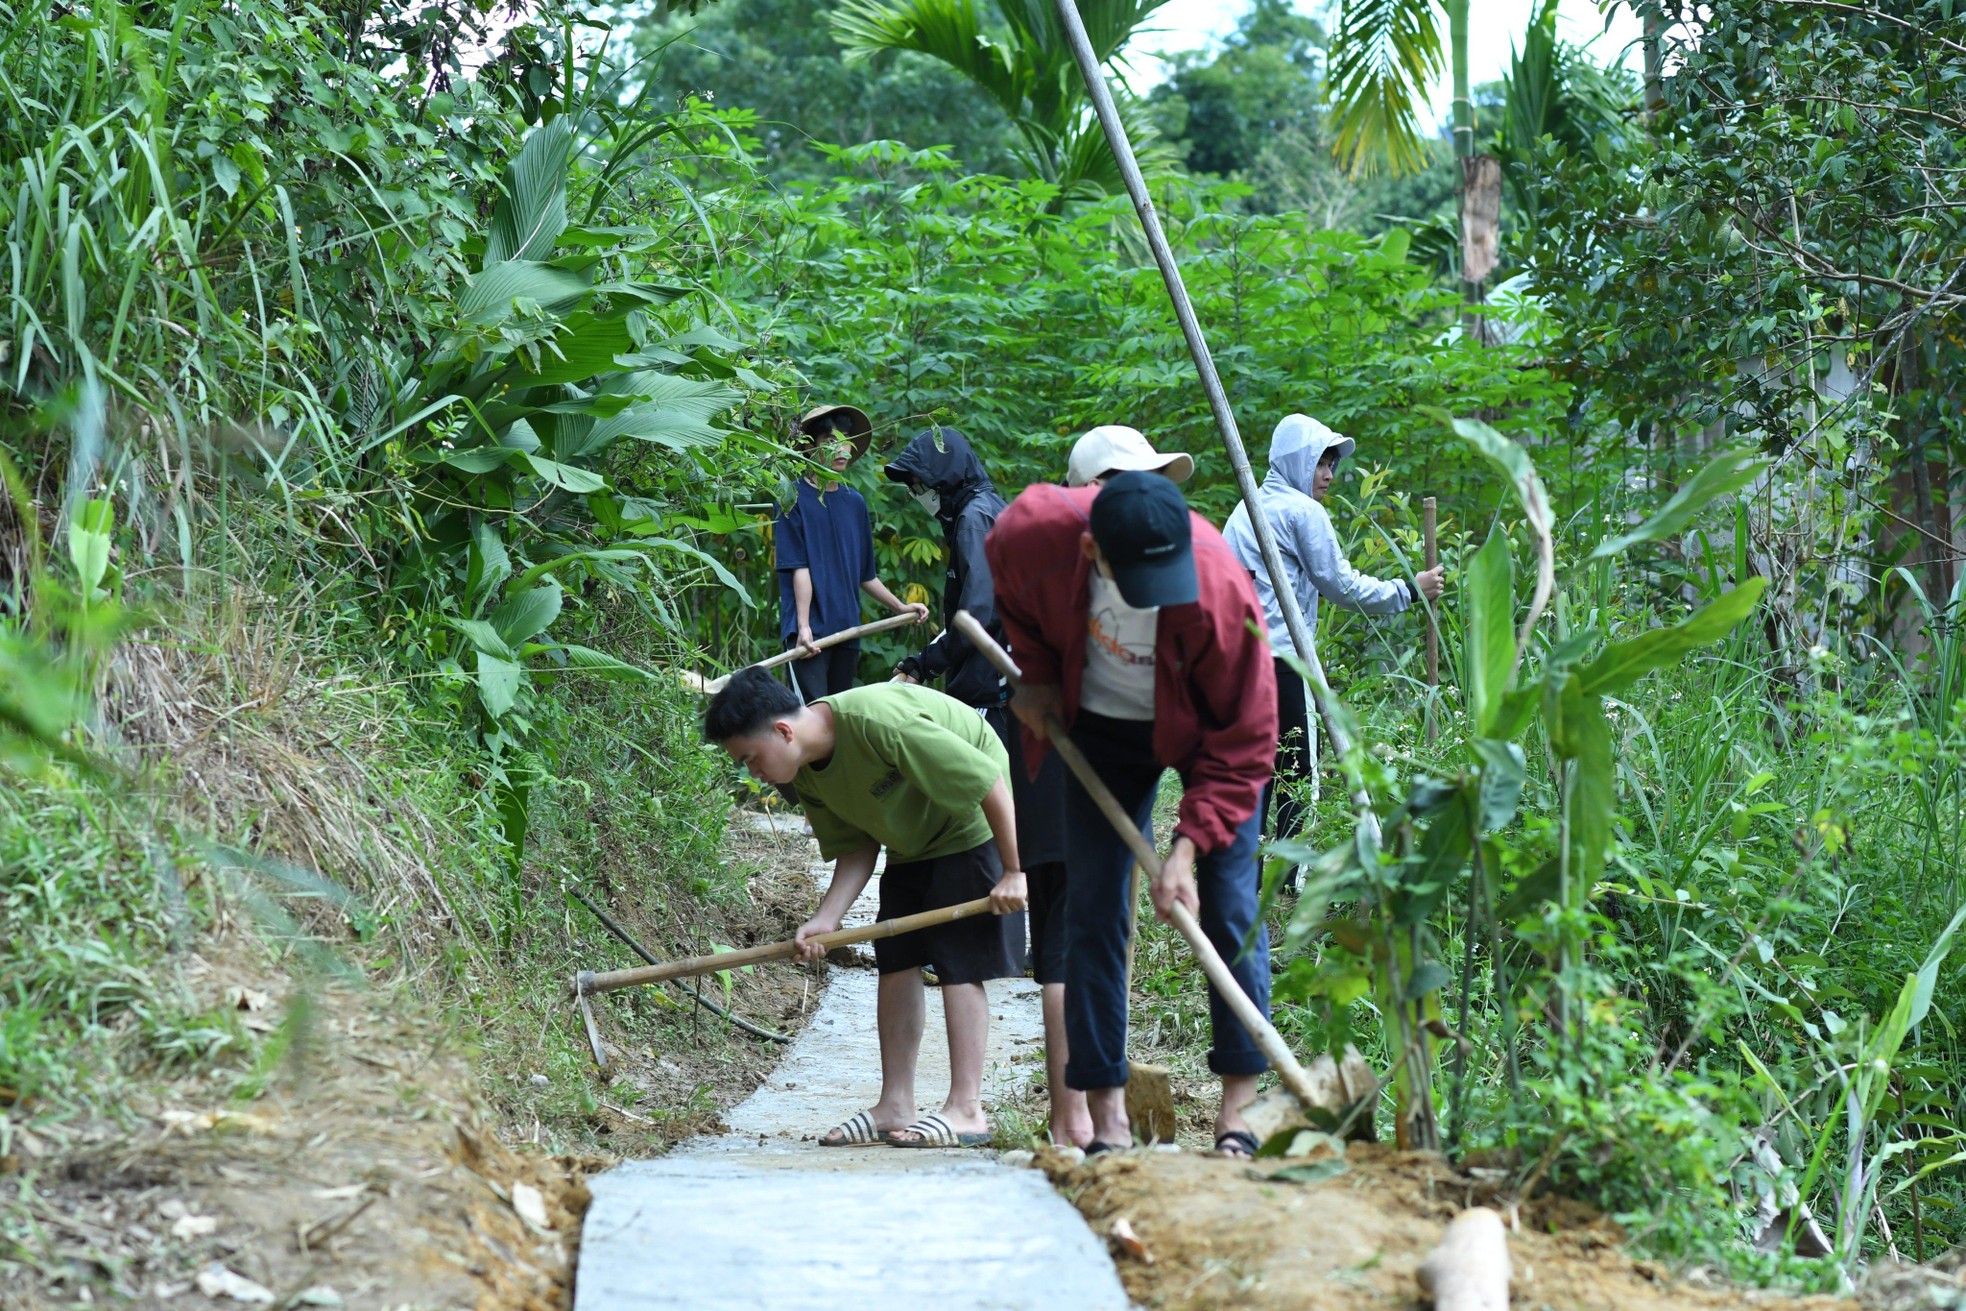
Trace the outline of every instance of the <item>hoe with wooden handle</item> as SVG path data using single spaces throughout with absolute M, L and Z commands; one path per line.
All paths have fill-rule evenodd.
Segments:
M 1279 1034 L 1239 985 L 1223 958 L 1203 932 L 1192 913 L 1177 903 L 1169 916 L 1201 966 L 1208 981 L 1255 1040 L 1287 1091 L 1309 1111 L 1325 1105 L 1304 1069 Z M 1158 878 L 1163 866 L 1159 856 L 1056 719 L 1048 717 L 1045 727 L 1050 742 L 1151 878 Z M 951 626 L 998 668 L 1015 688 L 1021 681 L 1021 672 L 1011 658 L 966 610 L 956 615 Z
M 606 1055 L 592 1013 L 590 998 L 608 991 L 699 976 L 775 960 L 792 958 L 797 952 L 796 939 L 637 967 L 603 972 L 581 970 L 574 975 L 573 992 L 598 1067 L 607 1069 Z M 827 949 L 886 938 L 980 914 L 994 913 L 987 897 L 851 929 L 843 929 L 809 939 Z
M 913 614 L 896 614 L 883 619 L 852 627 L 817 639 L 813 646 L 822 650 L 873 634 L 920 622 Z M 733 674 L 707 680 L 693 671 L 683 671 L 678 676 L 691 689 L 706 695 L 713 695 L 725 688 Z M 801 658 L 805 654 L 802 648 L 795 646 L 759 662 L 752 667 L 772 669 Z

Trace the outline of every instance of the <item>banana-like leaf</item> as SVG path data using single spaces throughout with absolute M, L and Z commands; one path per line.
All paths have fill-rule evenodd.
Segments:
M 1344 0 L 1330 49 L 1330 91 L 1336 128 L 1334 151 L 1354 173 L 1370 171 L 1382 159 L 1395 172 L 1422 170 L 1427 162 L 1418 116 L 1429 86 L 1444 68 L 1441 33 L 1433 0 Z
M 517 659 L 516 653 L 491 622 L 475 619 L 452 619 L 449 623 L 469 640 L 476 651 L 491 654 L 507 659 Z
M 506 643 L 515 647 L 547 629 L 559 615 L 563 600 L 562 591 L 557 581 L 550 578 L 543 585 L 519 592 L 494 611 L 491 617 L 491 624 Z
M 740 581 L 715 557 L 690 544 L 672 539 L 640 539 L 635 544 L 641 546 L 672 551 L 688 556 L 707 566 L 724 585 L 739 598 L 742 605 L 748 608 L 754 607 L 755 603 Z
M 536 474 L 551 483 L 573 493 L 585 494 L 605 489 L 607 485 L 605 477 L 590 470 L 561 463 L 528 453 L 513 457 L 522 461 Z
M 1028 62 L 1020 69 L 1018 54 L 1001 36 L 994 40 L 984 31 L 981 14 L 973 0 L 900 0 L 899 4 L 878 0 L 848 0 L 832 13 L 829 22 L 848 62 L 864 60 L 884 51 L 913 51 L 937 59 L 977 85 L 1014 119 L 1023 112 L 1030 72 Z
M 1599 658 L 1577 670 L 1582 692 L 1594 696 L 1620 693 L 1647 673 L 1674 662 L 1695 648 L 1722 638 L 1752 611 L 1767 582 L 1756 576 L 1699 609 L 1675 626 L 1647 631 L 1639 636 L 1611 644 Z
M 1466 665 L 1466 696 L 1478 737 L 1494 737 L 1515 662 L 1513 567 L 1507 536 L 1497 524 L 1468 564 L 1465 587 L 1466 633 L 1464 645 Z
M 1570 763 L 1563 799 L 1570 849 L 1569 879 L 1573 905 L 1581 905 L 1604 866 L 1615 808 L 1615 778 L 1610 729 L 1599 697 L 1583 693 L 1578 677 L 1566 677 L 1559 700 L 1560 718 L 1551 731 L 1551 746 Z
M 1515 817 L 1526 780 L 1526 757 L 1516 743 L 1488 738 L 1476 738 L 1472 744 L 1483 765 L 1475 796 L 1477 817 L 1481 833 L 1492 834 L 1504 828 Z
M 636 402 L 593 422 L 589 427 L 564 433 L 557 447 L 562 460 L 579 458 L 605 449 L 622 438 L 650 441 L 676 449 L 717 444 L 723 433 L 709 426 L 709 420 L 727 410 L 741 398 L 741 393 L 721 383 L 646 372 L 610 384 L 609 392 L 588 399 L 584 406 L 591 412 L 630 397 Z M 560 403 L 547 408 L 562 412 L 581 407 L 581 402 Z
M 1548 496 L 1533 465 L 1523 447 L 1481 421 L 1453 418 L 1450 423 L 1456 435 L 1487 459 L 1511 483 L 1533 536 L 1537 554 L 1536 580 L 1531 601 L 1518 634 L 1513 664 L 1519 666 L 1538 622 L 1554 590 L 1553 516 Z
M 82 502 L 76 510 L 69 526 L 68 543 L 71 562 L 75 569 L 82 597 L 92 601 L 108 570 L 114 524 L 114 504 L 107 498 L 91 498 Z
M 567 643 L 536 648 L 540 650 L 556 650 L 564 654 L 571 665 L 600 676 L 627 681 L 655 682 L 660 680 L 648 671 L 600 651 L 582 645 Z
M 473 616 L 479 612 L 485 598 L 495 594 L 511 574 L 512 569 L 502 536 L 490 523 L 480 520 L 473 527 L 467 561 L 466 605 Z
M 534 130 L 508 166 L 502 179 L 503 195 L 495 207 L 486 241 L 485 260 L 487 269 L 506 260 L 542 260 L 551 254 L 567 224 L 565 187 L 568 163 L 573 142 L 568 120 L 563 116 Z
M 588 312 L 569 314 L 549 344 L 542 345 L 536 369 L 524 355 L 514 359 L 512 384 L 519 387 L 581 382 L 623 367 L 623 358 L 636 349 L 625 316 L 598 317 Z
M 471 278 L 458 299 L 457 308 L 460 320 L 481 327 L 494 326 L 512 314 L 516 302 L 523 299 L 535 302 L 543 309 L 565 307 L 590 293 L 589 285 L 576 275 L 549 266 L 522 260 L 511 260 L 489 266 Z
M 1631 531 L 1602 542 L 1591 553 L 1591 558 L 1601 558 L 1618 554 L 1638 543 L 1656 541 L 1680 532 L 1711 500 L 1740 490 L 1759 478 L 1770 462 L 1753 448 L 1721 452 L 1689 480 L 1651 517 Z
M 477 654 L 477 682 L 481 701 L 488 714 L 495 719 L 503 717 L 512 707 L 525 672 L 524 667 L 512 660 L 481 650 Z

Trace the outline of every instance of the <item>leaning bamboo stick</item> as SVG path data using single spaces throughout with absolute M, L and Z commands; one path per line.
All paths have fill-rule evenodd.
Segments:
M 1309 1109 L 1323 1105 L 1307 1074 L 1280 1035 L 1245 992 L 1191 913 L 1176 903 L 1169 918 L 1187 942 L 1210 984 L 1256 1041 L 1286 1089 Z M 1057 720 L 1048 716 L 1045 727 L 1050 742 L 1151 878 L 1159 878 L 1163 865 L 1157 853 Z M 1014 687 L 1021 683 L 1021 672 L 1010 656 L 966 610 L 957 613 L 951 625 L 1002 672 Z
M 579 971 L 575 984 L 577 995 L 584 996 L 640 985 L 693 977 L 794 956 L 798 950 L 796 940 L 785 941 L 684 959 L 657 965 L 603 972 Z M 879 922 L 859 928 L 839 930 L 809 939 L 826 949 L 895 936 L 979 914 L 994 913 L 988 897 Z
M 1425 663 L 1427 683 L 1430 690 L 1425 719 L 1425 735 L 1428 742 L 1436 740 L 1438 729 L 1435 714 L 1435 700 L 1431 691 L 1439 687 L 1439 635 L 1436 611 L 1429 603 L 1426 607 L 1426 630 Z M 1427 496 L 1422 501 L 1422 517 L 1425 569 L 1431 572 L 1438 564 L 1437 529 L 1437 503 L 1435 497 Z
M 822 650 L 873 634 L 908 625 L 924 622 L 911 613 L 894 615 L 840 631 L 815 640 L 814 647 Z M 707 695 L 714 695 L 726 686 L 733 675 L 729 674 L 707 680 L 693 671 L 682 671 L 679 675 L 683 682 L 694 690 Z M 795 646 L 748 667 L 772 669 L 801 658 L 806 654 L 803 648 Z

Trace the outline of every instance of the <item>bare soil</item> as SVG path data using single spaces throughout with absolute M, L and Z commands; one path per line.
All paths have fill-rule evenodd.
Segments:
M 473 1308 L 501 1311 L 562 1311 L 569 1307 L 588 1173 L 613 1163 L 611 1154 L 556 1155 L 539 1148 L 541 1121 L 530 1102 L 564 1094 L 527 1071 L 482 1068 L 441 1014 L 406 985 L 317 984 L 304 992 L 253 935 L 224 925 L 184 959 L 185 983 L 200 1002 L 238 1007 L 248 1028 L 270 1036 L 298 1013 L 292 1046 L 271 1067 L 264 1088 L 243 1092 L 238 1069 L 175 1078 L 163 1071 L 118 1123 L 11 1125 L 0 1139 L 0 1209 L 30 1232 L 12 1277 L 0 1277 L 0 1311 L 110 1304 L 179 1309 L 246 1307 Z M 629 1025 L 601 1010 L 615 1070 L 589 1085 L 600 1093 L 579 1137 L 640 1156 L 718 1124 L 722 1110 L 751 1093 L 786 1049 L 741 1034 L 676 994 L 644 988 L 608 998 L 659 1012 L 667 1025 Z M 736 946 L 788 936 L 812 910 L 811 846 L 792 824 L 776 837 L 733 825 L 727 852 L 746 872 L 747 896 L 707 908 L 673 933 L 614 908 L 654 950 L 715 940 Z M 784 966 L 733 977 L 729 1007 L 749 1020 L 791 1035 L 802 1028 L 818 989 L 807 969 Z M 634 962 L 593 924 L 574 951 L 604 968 Z M 670 1032 L 661 1052 L 629 1032 Z M 723 984 L 711 978 L 705 991 L 724 1004 Z
M 1043 1152 L 1038 1163 L 1102 1236 L 1123 1218 L 1145 1252 L 1137 1256 L 1115 1241 L 1114 1252 L 1128 1294 L 1142 1307 L 1180 1311 L 1220 1308 L 1337 1311 L 1419 1306 L 1415 1268 L 1438 1241 L 1448 1219 L 1468 1205 L 1492 1205 L 1516 1223 L 1510 1235 L 1513 1306 L 1561 1311 L 1688 1311 L 1749 1306 L 1794 1311 L 1856 1311 L 1857 1303 L 1833 1298 L 1788 1298 L 1702 1284 L 1693 1274 L 1675 1279 L 1663 1268 L 1626 1255 L 1616 1226 L 1580 1204 L 1558 1198 L 1508 1208 L 1492 1187 L 1452 1169 L 1440 1158 L 1375 1145 L 1353 1145 L 1339 1174 L 1310 1184 L 1270 1178 L 1292 1161 L 1236 1162 L 1189 1151 L 1115 1154 L 1076 1164 L 1058 1153 Z

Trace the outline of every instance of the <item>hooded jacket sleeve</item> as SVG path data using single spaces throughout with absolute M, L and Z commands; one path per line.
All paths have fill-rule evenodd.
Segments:
M 1263 630 L 1263 616 L 1248 576 L 1235 564 L 1233 573 L 1224 569 L 1212 592 L 1221 601 L 1209 605 L 1209 623 L 1200 632 L 1200 649 L 1187 651 L 1200 726 L 1200 745 L 1187 772 L 1174 835 L 1188 837 L 1202 855 L 1230 846 L 1238 827 L 1254 815 L 1273 768 L 1278 736 L 1274 660 Z
M 1290 514 L 1296 556 L 1312 585 L 1323 598 L 1341 606 L 1371 614 L 1394 614 L 1412 606 L 1413 596 L 1403 581 L 1380 579 L 1355 571 L 1340 547 L 1327 511 L 1315 501 L 1305 496 Z

